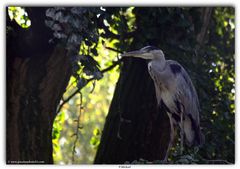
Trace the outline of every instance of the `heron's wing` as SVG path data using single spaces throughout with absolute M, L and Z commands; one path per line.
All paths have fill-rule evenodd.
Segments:
M 198 146 L 203 144 L 205 139 L 200 129 L 199 110 L 199 103 L 197 94 L 194 86 L 187 72 L 186 71 L 178 62 L 174 61 L 168 61 L 169 67 L 171 70 L 175 77 L 176 89 L 175 93 L 175 97 L 184 107 L 184 114 L 186 115 L 184 120 L 183 121 L 183 126 L 187 144 L 191 146 L 192 145 Z
M 176 61 L 168 60 L 167 63 L 169 66 L 172 72 L 175 76 L 176 88 L 176 98 L 184 105 L 185 111 L 186 114 L 191 115 L 197 126 L 198 124 L 199 126 L 199 103 L 197 94 L 194 86 L 188 74 L 184 68 L 177 62 Z

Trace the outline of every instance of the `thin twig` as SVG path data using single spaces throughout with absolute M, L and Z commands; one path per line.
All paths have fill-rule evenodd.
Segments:
M 95 89 L 96 81 L 95 79 L 92 84 L 93 84 L 93 86 L 90 92 L 91 93 L 93 93 L 94 89 Z
M 109 47 L 105 46 L 106 49 L 111 50 L 118 53 L 123 53 L 123 52 L 117 49 L 116 49 Z
M 75 157 L 76 150 L 76 146 L 79 136 L 80 121 L 82 113 L 83 108 L 82 101 L 82 93 L 80 91 L 78 92 L 80 95 L 80 105 L 79 114 L 76 121 L 77 122 L 77 126 L 75 132 L 73 136 L 76 136 L 73 144 L 72 155 L 72 162 L 73 164 L 75 160 L 74 156 Z

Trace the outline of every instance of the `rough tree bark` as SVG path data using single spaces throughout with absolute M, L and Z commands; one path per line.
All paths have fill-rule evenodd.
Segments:
M 52 39 L 52 32 L 44 25 L 45 13 L 45 8 L 28 8 L 27 10 L 31 23 L 31 27 L 28 29 L 22 29 L 13 21 L 7 20 L 7 26 L 11 27 L 12 31 L 8 32 L 7 37 L 7 125 L 7 138 L 6 142 L 7 146 L 7 164 L 20 163 L 30 163 L 51 164 L 53 163 L 52 152 L 52 125 L 55 117 L 56 108 L 66 88 L 71 72 L 70 63 L 65 50 L 61 44 L 54 44 L 50 45 L 48 42 L 51 37 Z

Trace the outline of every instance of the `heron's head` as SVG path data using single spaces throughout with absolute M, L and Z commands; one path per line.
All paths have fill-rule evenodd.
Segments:
M 159 48 L 152 46 L 147 46 L 143 48 L 142 48 L 139 50 L 128 52 L 121 55 L 124 57 L 135 57 L 145 59 L 151 59 L 149 60 L 156 59 L 165 59 L 164 57 L 164 53 Z

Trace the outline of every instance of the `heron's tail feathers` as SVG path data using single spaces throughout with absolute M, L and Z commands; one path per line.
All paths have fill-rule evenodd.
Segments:
M 195 124 L 197 123 L 191 118 L 191 116 L 188 117 L 187 116 L 183 122 L 184 132 L 184 133 L 186 140 L 186 144 L 189 146 L 197 146 L 201 147 L 204 143 L 205 142 L 205 138 L 202 132 L 201 131 L 199 124 Z
M 200 147 L 204 144 L 205 140 L 205 136 L 203 134 L 200 129 L 200 127 L 196 127 L 198 128 L 195 130 L 195 137 L 193 142 L 193 146 L 197 146 Z

